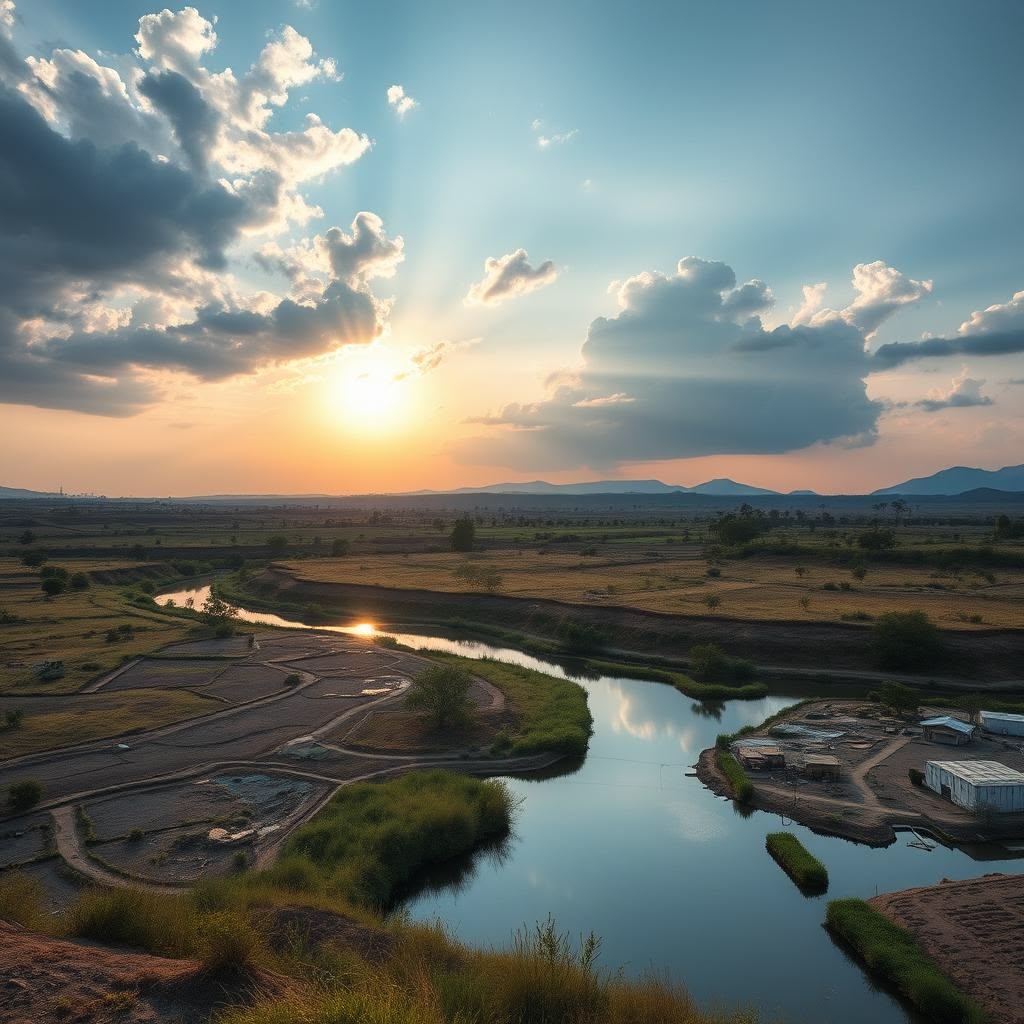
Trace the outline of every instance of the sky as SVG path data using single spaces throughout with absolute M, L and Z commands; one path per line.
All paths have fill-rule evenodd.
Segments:
M 167 9 L 149 3 L 0 0 L 0 484 L 46 490 L 152 496 L 218 493 L 364 493 L 543 479 L 653 478 L 689 485 L 722 475 L 764 487 L 857 493 L 958 464 L 995 468 L 1024 461 L 1024 143 L 1018 120 L 1024 89 L 1024 7 L 1015 0 L 821 3 L 685 2 L 356 3 L 352 0 L 238 0 Z

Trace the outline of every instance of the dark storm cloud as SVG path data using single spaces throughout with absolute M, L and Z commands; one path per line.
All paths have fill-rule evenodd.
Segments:
M 765 330 L 755 313 L 771 304 L 770 291 L 759 281 L 737 287 L 733 270 L 725 264 L 691 258 L 681 260 L 674 275 L 643 273 L 619 286 L 619 315 L 594 319 L 582 350 L 584 366 L 576 379 L 559 387 L 548 400 L 530 405 L 511 404 L 485 422 L 500 428 L 486 437 L 474 438 L 456 450 L 463 461 L 551 469 L 573 466 L 608 467 L 619 463 L 731 453 L 776 453 L 836 439 L 872 437 L 882 405 L 867 398 L 864 379 L 869 369 L 862 330 L 838 318 L 819 324 Z
M 215 141 L 219 125 L 219 115 L 204 99 L 198 88 L 182 75 L 174 71 L 154 72 L 147 73 L 139 82 L 139 92 L 146 97 L 168 118 L 179 146 L 197 171 L 205 172 L 207 165 L 207 156 Z

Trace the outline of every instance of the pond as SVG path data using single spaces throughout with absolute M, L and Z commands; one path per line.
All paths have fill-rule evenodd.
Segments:
M 908 846 L 905 837 L 883 850 L 815 834 L 767 812 L 740 813 L 731 802 L 714 797 L 690 772 L 701 750 L 714 744 L 716 734 L 759 722 L 796 699 L 796 689 L 759 699 L 705 706 L 662 684 L 607 676 L 577 680 L 587 691 L 595 726 L 586 760 L 574 773 L 543 779 L 510 779 L 507 784 L 522 801 L 514 835 L 500 850 L 482 854 L 433 878 L 405 902 L 404 911 L 414 920 L 441 919 L 467 944 L 507 945 L 516 929 L 554 916 L 559 929 L 574 937 L 594 931 L 602 938 L 601 964 L 631 974 L 665 970 L 685 985 L 702 1006 L 756 1007 L 763 1021 L 815 1024 L 886 1024 L 913 1019 L 891 996 L 875 988 L 821 927 L 828 898 L 870 895 L 997 871 L 1018 872 L 1022 862 L 1009 859 L 976 860 L 964 851 L 938 846 L 930 852 Z M 763 849 L 766 832 L 790 828 L 830 872 L 828 896 L 805 898 Z M 514 662 L 561 677 L 570 674 L 566 667 L 513 650 L 472 641 L 388 631 L 401 643 L 424 650 L 441 650 Z M 239 609 L 241 619 L 279 626 L 304 625 L 272 615 Z M 325 627 L 345 633 L 367 632 L 365 624 Z M 185 591 L 158 597 L 182 603 Z M 189 591 L 200 605 L 207 590 Z

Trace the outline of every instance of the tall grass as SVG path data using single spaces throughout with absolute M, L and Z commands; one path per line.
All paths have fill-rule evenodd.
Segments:
M 857 899 L 843 899 L 829 902 L 826 918 L 826 926 L 859 956 L 873 973 L 892 985 L 931 1021 L 941 1024 L 982 1024 L 987 1019 L 981 1008 L 952 982 L 927 955 L 908 932 L 896 925 L 864 901 Z
M 364 783 L 343 788 L 310 823 L 298 830 L 286 843 L 279 863 L 267 872 L 266 879 L 291 889 L 304 890 L 316 885 L 344 895 L 353 902 L 380 907 L 388 906 L 419 870 L 469 851 L 484 841 L 508 834 L 514 808 L 513 801 L 504 784 L 439 770 L 413 774 L 381 784 Z
M 18 870 L 9 870 L 0 873 L 0 919 L 5 919 L 35 930 L 46 930 L 50 924 L 46 904 L 46 889 L 40 881 L 28 873 Z
M 787 832 L 777 832 L 766 835 L 766 848 L 770 854 L 793 880 L 801 890 L 807 893 L 824 893 L 828 887 L 828 875 L 825 866 L 807 850 L 796 836 Z

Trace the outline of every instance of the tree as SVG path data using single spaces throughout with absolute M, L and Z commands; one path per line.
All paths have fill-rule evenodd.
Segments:
M 28 567 L 37 568 L 43 565 L 47 560 L 47 556 L 44 551 L 36 550 L 30 550 L 25 553 L 21 559 L 22 564 Z
M 450 535 L 450 541 L 452 550 L 460 552 L 472 551 L 474 547 L 476 529 L 473 520 L 469 517 L 464 517 L 456 520 Z
M 9 785 L 7 799 L 8 806 L 13 813 L 21 813 L 30 809 L 38 803 L 43 793 L 43 786 L 37 780 L 26 780 Z
M 436 665 L 423 671 L 414 678 L 412 688 L 406 700 L 406 706 L 411 709 L 422 711 L 437 729 L 465 723 L 470 716 L 469 692 L 473 682 L 472 676 L 463 669 L 453 666 Z
M 90 583 L 89 576 L 84 572 L 77 572 L 72 574 L 69 581 L 71 589 L 78 591 L 83 591 L 90 588 Z
M 23 545 L 27 545 L 33 543 L 36 538 L 34 533 L 30 530 L 26 529 L 18 538 L 18 542 Z
M 705 597 L 703 602 L 708 609 L 713 612 L 721 606 L 721 599 L 719 596 L 712 594 Z
M 266 546 L 272 558 L 278 558 L 283 555 L 288 545 L 288 540 L 284 535 L 278 534 L 267 537 Z
M 220 625 L 228 622 L 237 615 L 237 609 L 218 597 L 211 591 L 202 605 L 202 616 L 213 625 Z
M 900 714 L 913 712 L 917 710 L 921 699 L 913 689 L 902 684 L 889 682 L 882 685 L 880 689 L 881 702 Z
M 893 548 L 896 544 L 896 536 L 893 530 L 876 527 L 870 530 L 860 534 L 857 539 L 858 546 L 869 551 L 879 551 Z
M 332 557 L 340 557 L 348 555 L 350 548 L 350 542 L 342 538 L 337 538 L 332 542 L 331 553 Z
M 865 578 L 867 574 L 866 568 L 862 565 L 857 565 L 851 570 L 851 574 L 858 582 L 862 582 Z
M 922 610 L 900 612 L 892 612 L 881 615 L 875 622 L 873 644 L 876 656 L 883 667 L 910 670 L 925 669 L 936 663 L 943 653 L 944 647 L 939 630 Z
M 57 596 L 64 592 L 66 588 L 66 582 L 64 578 L 54 575 L 45 577 L 41 581 L 41 588 L 48 598 L 52 598 Z
M 23 709 L 17 708 L 6 710 L 4 718 L 6 727 L 10 729 L 17 729 L 22 726 L 24 718 L 24 713 Z

